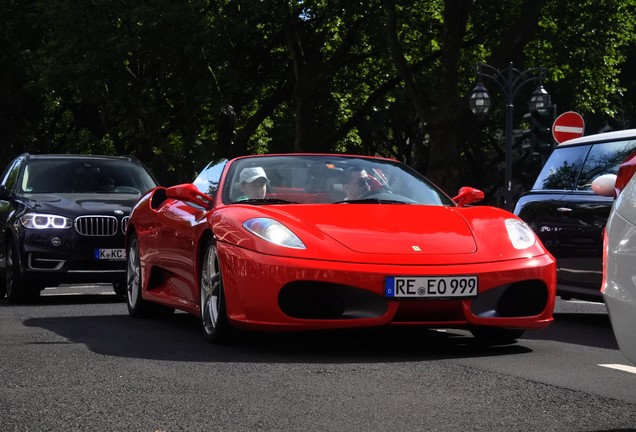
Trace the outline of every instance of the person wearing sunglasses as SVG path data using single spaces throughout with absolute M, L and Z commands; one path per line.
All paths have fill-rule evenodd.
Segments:
M 360 198 L 364 194 L 370 192 L 370 182 L 371 180 L 368 174 L 364 169 L 353 168 L 346 171 L 343 183 L 343 189 L 346 195 L 345 200 L 354 200 Z

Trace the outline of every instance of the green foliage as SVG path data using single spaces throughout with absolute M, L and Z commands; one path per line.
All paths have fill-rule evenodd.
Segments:
M 453 173 L 454 179 L 434 178 L 451 193 L 458 184 L 472 184 L 494 195 L 501 182 L 503 104 L 500 95 L 493 91 L 493 113 L 481 123 L 468 112 L 466 97 L 474 85 L 475 62 L 486 62 L 503 69 L 511 60 L 520 70 L 542 65 L 549 69 L 545 85 L 560 111 L 579 110 L 591 126 L 631 117 L 625 110 L 636 106 L 636 83 L 631 74 L 620 74 L 626 63 L 634 68 L 635 0 L 473 0 L 415 0 L 410 2 L 390 0 L 190 0 L 107 1 L 37 0 L 26 2 L 6 0 L 0 12 L 1 107 L 0 128 L 6 147 L 4 163 L 22 151 L 132 154 L 144 161 L 164 184 L 187 181 L 211 159 L 250 153 L 305 151 L 328 151 L 388 155 L 404 161 L 424 172 L 438 166 L 468 166 Z M 394 9 L 398 50 L 389 49 L 388 10 Z M 531 87 L 518 94 L 514 122 L 520 122 Z M 395 64 L 400 58 L 406 64 L 408 75 Z M 405 86 L 406 79 L 412 79 L 413 87 Z
M 559 101 L 559 106 L 564 110 L 573 110 L 584 113 L 599 114 L 612 118 L 617 115 L 620 104 L 620 94 L 624 90 L 619 80 L 621 66 L 626 60 L 625 54 L 628 47 L 636 42 L 634 30 L 636 7 L 636 1 L 611 0 L 561 1 L 554 0 L 549 2 L 539 24 L 536 38 L 529 43 L 525 51 L 529 63 L 545 65 L 548 69 L 550 81 L 554 82 L 553 98 Z

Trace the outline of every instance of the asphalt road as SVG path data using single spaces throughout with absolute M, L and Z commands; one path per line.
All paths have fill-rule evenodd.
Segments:
M 486 349 L 476 346 L 467 332 L 393 329 L 301 334 L 244 334 L 231 346 L 214 346 L 203 341 L 196 319 L 180 312 L 168 319 L 140 320 L 128 317 L 125 303 L 103 286 L 48 288 L 38 304 L 16 306 L 0 300 L 0 431 L 13 431 L 459 431 L 619 431 L 636 430 L 636 368 L 620 354 L 603 304 L 558 301 L 554 324 L 548 329 L 527 333 L 516 345 Z

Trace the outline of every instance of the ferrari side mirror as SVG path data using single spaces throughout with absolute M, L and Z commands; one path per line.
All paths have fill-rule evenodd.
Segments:
M 186 183 L 170 187 L 166 189 L 167 198 L 179 200 L 187 203 L 191 203 L 209 210 L 213 204 L 213 198 L 210 196 L 200 191 L 197 187 L 190 183 Z
M 466 186 L 459 189 L 458 195 L 453 198 L 453 200 L 456 204 L 460 206 L 464 206 L 476 202 L 480 201 L 484 199 L 484 192 L 478 189 Z

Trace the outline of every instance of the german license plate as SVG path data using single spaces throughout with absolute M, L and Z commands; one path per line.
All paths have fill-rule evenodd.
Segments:
M 464 275 L 460 276 L 446 276 L 406 277 L 387 277 L 385 280 L 385 296 L 399 298 L 465 298 L 477 296 L 478 290 L 478 279 L 476 275 Z
M 126 260 L 126 249 L 95 249 L 95 259 L 100 260 L 104 260 L 119 261 Z

